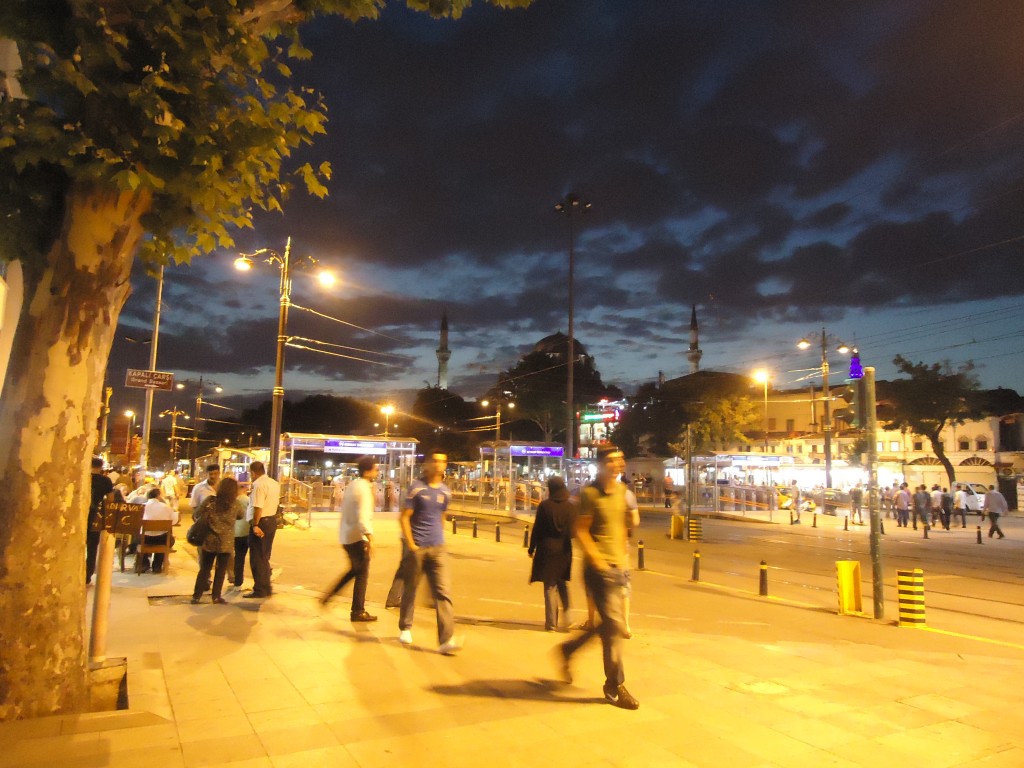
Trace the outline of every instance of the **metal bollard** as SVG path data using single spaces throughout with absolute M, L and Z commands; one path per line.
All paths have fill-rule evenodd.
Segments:
M 983 544 L 983 541 L 981 528 L 980 524 L 977 528 L 976 537 L 977 535 L 977 544 Z
M 844 531 L 848 531 L 850 529 L 848 528 L 849 522 L 849 517 L 847 516 L 848 517 L 844 517 Z
M 530 528 L 529 524 L 526 524 L 524 529 L 523 544 L 523 548 L 528 548 L 529 544 L 529 536 Z
M 495 541 L 500 543 L 501 539 L 501 534 L 500 523 L 495 522 Z
M 768 581 L 767 564 L 765 560 L 762 560 L 760 564 L 759 593 L 762 596 L 768 596 Z
M 880 518 L 879 519 L 880 534 L 885 536 L 884 522 L 885 521 Z
M 637 548 L 637 570 L 645 570 L 645 549 L 643 540 L 639 540 Z
M 695 550 L 693 554 L 693 559 L 691 581 L 698 582 L 700 581 L 700 555 L 699 550 Z
M 458 519 L 453 516 L 451 519 L 452 525 L 452 533 L 453 535 L 457 534 L 457 520 Z
M 794 523 L 794 516 L 792 508 L 789 512 L 790 524 L 791 525 L 795 524 Z
M 817 528 L 817 513 L 818 512 L 814 511 L 812 519 L 812 528 Z
M 478 523 L 477 518 L 474 518 L 472 525 L 472 537 L 477 539 L 478 535 Z

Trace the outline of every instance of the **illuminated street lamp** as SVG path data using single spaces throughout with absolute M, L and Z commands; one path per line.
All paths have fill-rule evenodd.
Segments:
M 187 420 L 190 418 L 186 412 L 175 407 L 162 411 L 159 415 L 160 419 L 166 416 L 171 416 L 171 434 L 170 438 L 171 444 L 171 455 L 172 461 L 176 466 L 177 460 L 178 438 L 176 434 L 178 428 L 177 423 L 178 416 Z
M 829 373 L 828 348 L 830 339 L 836 343 L 836 351 L 842 354 L 849 353 L 849 347 L 834 337 L 830 337 L 823 326 L 820 334 L 812 334 L 810 338 L 803 338 L 797 344 L 798 348 L 805 350 L 812 346 L 812 339 L 820 342 L 821 368 L 822 376 L 823 416 L 822 423 L 824 442 L 825 466 L 825 488 L 832 488 L 831 475 L 832 460 L 831 441 L 831 433 L 832 429 L 829 382 Z
M 498 505 L 498 495 L 497 491 L 498 475 L 498 443 L 500 440 L 502 401 L 495 401 L 496 411 L 495 436 L 493 460 L 495 489 L 494 497 L 495 501 L 495 509 Z M 512 484 L 512 463 L 511 438 L 510 436 L 509 457 L 509 490 L 506 496 L 506 508 L 507 508 L 513 491 Z M 510 401 L 505 404 L 510 411 L 515 408 L 515 403 Z M 491 403 L 487 400 L 483 400 L 480 405 L 487 408 Z
M 190 459 L 192 463 L 191 471 L 194 476 L 198 469 L 194 463 L 200 457 L 198 443 L 200 435 L 201 413 L 204 402 L 215 407 L 230 410 L 232 409 L 204 401 L 203 397 L 205 387 L 212 387 L 215 393 L 223 393 L 223 388 L 215 382 L 205 381 L 201 374 L 198 383 L 189 381 L 176 383 L 175 387 L 179 390 L 184 390 L 187 384 L 196 383 L 197 391 L 195 402 L 195 425 L 192 438 L 193 450 Z
M 279 316 L 275 368 L 275 382 L 273 391 L 270 438 L 270 453 L 268 473 L 272 478 L 279 480 L 280 440 L 284 398 L 283 378 L 285 347 L 288 340 L 287 331 L 288 310 L 290 305 L 292 260 L 291 255 L 291 238 L 288 237 L 283 255 L 265 247 L 250 254 L 240 254 L 234 263 L 236 270 L 247 272 L 254 268 L 254 257 L 267 256 L 264 262 L 278 266 L 280 272 L 279 293 Z M 332 286 L 335 281 L 334 275 L 328 271 L 322 270 L 317 276 L 320 283 L 325 286 Z M 299 266 L 315 266 L 317 261 L 311 257 L 303 257 Z
M 769 372 L 765 370 L 756 370 L 753 375 L 754 380 L 763 384 L 764 400 L 764 420 L 763 424 L 764 430 L 763 451 L 766 455 L 768 451 L 769 419 L 768 414 L 768 385 L 770 378 Z
M 557 213 L 566 215 L 568 223 L 569 242 L 568 255 L 568 320 L 567 365 L 567 403 L 566 456 L 571 459 L 575 457 L 575 419 L 574 396 L 574 285 L 575 235 L 573 224 L 574 217 L 588 211 L 591 207 L 591 202 L 582 202 L 577 194 L 571 193 L 553 207 Z
M 384 435 L 386 441 L 389 434 L 389 423 L 390 417 L 395 411 L 394 405 L 388 404 L 381 407 L 380 411 L 385 417 L 385 422 Z

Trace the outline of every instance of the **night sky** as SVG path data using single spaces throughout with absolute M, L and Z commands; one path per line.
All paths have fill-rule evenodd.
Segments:
M 297 81 L 323 92 L 331 114 L 327 135 L 299 160 L 331 161 L 334 173 L 325 202 L 295 193 L 281 214 L 260 216 L 255 230 L 238 234 L 239 250 L 282 249 L 290 234 L 295 256 L 310 255 L 337 269 L 341 284 L 327 292 L 306 274 L 295 274 L 293 301 L 354 325 L 293 311 L 288 333 L 343 346 L 328 348 L 360 361 L 289 348 L 285 384 L 288 399 L 321 392 L 409 404 L 416 389 L 436 382 L 438 329 L 444 309 L 450 322 L 450 389 L 476 398 L 541 337 L 567 328 L 568 221 L 553 206 L 572 190 L 593 205 L 576 223 L 576 336 L 594 357 L 605 381 L 631 391 L 644 382 L 685 373 L 691 304 L 697 305 L 704 368 L 743 373 L 767 367 L 776 387 L 797 386 L 819 360 L 794 342 L 822 328 L 861 350 L 862 361 L 890 379 L 896 353 L 924 363 L 975 361 L 982 386 L 1024 389 L 1024 2 L 839 2 L 636 0 L 540 0 L 525 12 L 476 8 L 457 21 L 435 21 L 393 5 L 378 22 L 320 21 L 303 32 L 314 61 L 296 68 Z M 271 398 L 277 318 L 277 270 L 270 267 L 244 275 L 231 269 L 235 253 L 220 252 L 192 265 L 167 269 L 157 368 L 185 378 L 214 380 L 226 389 L 217 402 L 248 405 Z M 142 406 L 141 390 L 120 390 L 125 367 L 147 368 L 149 347 L 125 340 L 150 337 L 156 283 L 137 268 L 109 368 L 114 410 Z M 159 394 L 155 407 L 186 406 L 188 398 Z

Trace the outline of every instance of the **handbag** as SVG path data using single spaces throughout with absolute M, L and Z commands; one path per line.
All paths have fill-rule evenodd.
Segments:
M 193 517 L 193 522 L 186 534 L 186 541 L 190 544 L 197 547 L 201 547 L 212 530 L 209 525 L 208 520 L 208 515 L 203 513 L 204 504 L 199 509 Z

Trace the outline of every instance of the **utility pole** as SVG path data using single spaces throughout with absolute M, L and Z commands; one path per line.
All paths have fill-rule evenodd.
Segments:
M 877 419 L 875 377 L 875 369 L 867 366 L 864 370 L 863 385 L 863 402 L 866 415 L 865 436 L 867 443 L 867 454 L 869 475 L 868 498 L 870 517 L 870 550 L 872 565 L 873 605 L 874 619 L 884 619 L 884 609 L 883 572 L 881 550 L 881 517 L 879 504 L 877 442 Z

